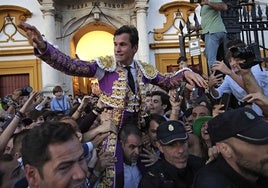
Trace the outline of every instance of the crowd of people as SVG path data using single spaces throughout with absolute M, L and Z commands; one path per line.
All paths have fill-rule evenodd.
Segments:
M 122 160 L 123 164 L 121 180 L 122 184 L 114 187 L 136 188 L 141 187 L 233 187 L 266 187 L 268 180 L 268 155 L 267 151 L 268 139 L 268 122 L 249 107 L 241 107 L 223 112 L 202 103 L 196 104 L 192 109 L 185 111 L 180 111 L 181 100 L 176 100 L 173 92 L 166 93 L 160 90 L 152 92 L 144 122 L 141 128 L 132 123 L 123 124 L 120 130 L 111 118 L 112 108 L 101 108 L 100 101 L 96 103 L 92 96 L 85 95 L 77 107 L 71 108 L 69 113 L 55 111 L 50 106 L 52 100 L 48 101 L 45 96 L 41 102 L 39 92 L 32 92 L 21 108 L 15 110 L 12 118 L 4 128 L 0 136 L 0 147 L 1 151 L 0 164 L 0 182 L 2 187 L 99 187 L 107 168 L 112 168 L 118 160 Z M 114 147 L 120 147 L 120 152 L 116 156 L 110 151 L 105 151 L 103 147 L 105 138 L 111 133 L 118 134 L 118 144 L 114 139 Z M 47 100 L 45 104 L 46 108 L 40 108 L 42 102 Z M 25 124 L 26 119 L 31 119 L 30 124 Z M 263 110 L 267 112 L 265 103 Z M 9 108 L 15 108 L 11 104 Z
M 101 93 L 93 95 L 86 95 L 81 98 L 66 95 L 61 86 L 55 86 L 52 92 L 53 98 L 42 96 L 38 90 L 30 93 L 27 100 L 21 101 L 21 89 L 14 91 L 8 103 L 2 102 L 1 116 L 0 155 L 0 187 L 62 188 L 73 187 L 87 188 L 92 187 L 138 188 L 151 187 L 167 188 L 214 187 L 268 187 L 268 95 L 267 91 L 268 77 L 267 70 L 256 65 L 246 69 L 240 67 L 247 59 L 234 57 L 228 50 L 227 55 L 231 68 L 219 61 L 215 61 L 211 67 L 211 74 L 206 77 L 200 73 L 192 70 L 187 65 L 170 77 L 161 74 L 151 65 L 135 60 L 134 56 L 138 49 L 138 32 L 136 28 L 131 26 L 123 26 L 116 30 L 114 37 L 114 50 L 115 60 L 111 57 L 104 57 L 88 62 L 77 59 L 73 59 L 61 52 L 43 39 L 39 31 L 33 26 L 22 22 L 19 27 L 26 32 L 28 40 L 33 47 L 37 56 L 54 68 L 70 75 L 94 77 L 98 79 Z M 223 109 L 224 105 L 218 102 L 224 93 L 229 93 L 235 96 L 239 105 Z M 237 40 L 228 46 L 229 50 L 233 47 L 244 46 L 242 42 Z M 177 64 L 187 63 L 187 57 L 180 57 Z M 150 91 L 150 85 L 156 85 L 155 89 Z M 220 75 L 215 72 L 220 70 L 225 76 Z

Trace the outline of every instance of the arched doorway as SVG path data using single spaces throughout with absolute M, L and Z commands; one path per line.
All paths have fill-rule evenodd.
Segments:
M 73 37 L 71 43 L 71 55 L 78 58 L 82 60 L 86 60 L 88 61 L 96 58 L 97 57 L 109 55 L 113 55 L 113 34 L 116 29 L 105 23 L 99 22 L 94 22 L 88 24 L 80 29 Z M 90 94 L 92 91 L 96 93 L 100 91 L 95 87 L 99 84 L 95 78 L 79 77 L 75 76 L 72 80 L 73 80 L 73 90 L 75 95 L 81 95 Z

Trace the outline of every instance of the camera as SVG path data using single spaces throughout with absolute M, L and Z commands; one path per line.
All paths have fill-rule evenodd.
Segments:
M 7 104 L 11 102 L 12 102 L 12 98 L 11 100 L 12 96 L 13 95 L 8 94 L 10 95 L 8 95 L 3 98 L 3 102 Z
M 246 61 L 242 64 L 240 64 L 240 67 L 243 69 L 248 69 L 255 65 L 259 64 L 263 62 L 263 60 L 260 55 L 260 52 L 259 47 L 257 43 L 253 43 L 246 46 L 239 46 L 230 48 L 230 51 L 233 58 L 240 58 L 245 60 Z
M 21 89 L 21 93 L 20 96 L 28 96 L 33 90 L 34 89 L 30 86 L 27 86 Z

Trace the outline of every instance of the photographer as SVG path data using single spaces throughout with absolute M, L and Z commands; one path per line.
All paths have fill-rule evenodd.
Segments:
M 243 57 L 234 57 L 230 50 L 235 47 L 246 48 L 245 44 L 240 40 L 236 40 L 228 43 L 229 49 L 227 53 L 227 57 L 229 61 L 231 69 L 230 69 L 222 62 L 218 62 L 214 65 L 212 69 L 213 73 L 209 76 L 209 88 L 211 96 L 215 99 L 218 99 L 222 97 L 223 93 L 232 93 L 238 101 L 240 107 L 245 105 L 249 106 L 259 115 L 263 115 L 259 105 L 247 103 L 242 99 L 248 94 L 246 89 L 245 91 L 245 86 L 246 82 L 244 82 L 239 74 L 240 68 L 239 64 L 244 63 L 248 59 L 253 59 L 247 56 L 243 59 Z M 250 68 L 258 84 L 263 91 L 266 96 L 268 93 L 268 75 L 266 71 L 262 71 L 261 67 L 258 65 L 250 64 L 254 66 Z M 220 71 L 226 75 L 223 81 L 220 74 L 214 75 L 216 70 Z
M 3 101 L 1 101 L 2 107 L 2 108 L 0 111 L 0 121 L 3 122 L 3 128 L 5 128 L 5 124 L 8 124 L 11 120 L 15 114 L 15 111 L 22 107 L 25 102 L 25 101 L 21 100 L 26 96 L 30 96 L 29 95 L 32 90 L 32 87 L 28 86 L 27 86 L 23 88 L 18 88 L 14 90 L 12 94 L 9 94 L 3 98 Z
M 242 79 L 245 84 L 245 89 L 249 94 L 244 97 L 243 100 L 251 103 L 255 103 L 262 109 L 265 120 L 268 120 L 268 99 L 267 92 L 265 96 L 264 91 L 260 86 L 259 86 L 251 70 L 252 69 L 241 69 L 241 67 L 238 73 L 240 76 L 241 74 Z M 267 72 L 267 70 L 263 70 L 266 72 Z
M 20 121 L 24 118 L 25 114 L 26 113 L 33 109 L 33 103 L 34 103 L 36 98 L 38 97 L 39 93 L 37 92 L 33 92 L 29 97 L 29 98 L 21 108 L 16 112 L 14 117 L 5 129 L 3 133 L 0 136 L 0 154 L 2 153 L 9 139 L 15 131 Z

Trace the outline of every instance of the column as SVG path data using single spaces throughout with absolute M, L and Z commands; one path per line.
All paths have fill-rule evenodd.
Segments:
M 55 11 L 54 2 L 51 0 L 45 0 L 41 3 L 42 5 L 41 10 L 43 14 L 44 21 L 43 23 L 44 25 L 44 29 L 45 33 L 43 33 L 46 40 L 50 43 L 54 45 L 56 45 L 56 38 L 55 19 Z M 55 85 L 61 85 L 60 81 L 60 77 L 62 73 L 49 66 L 48 64 L 44 63 L 42 63 L 42 83 L 44 92 L 50 93 Z
M 139 32 L 139 42 L 138 59 L 144 62 L 150 63 L 149 54 L 149 45 L 148 41 L 147 22 L 147 13 L 148 5 L 147 0 L 139 0 L 137 1 L 135 6 L 137 23 L 137 28 Z

